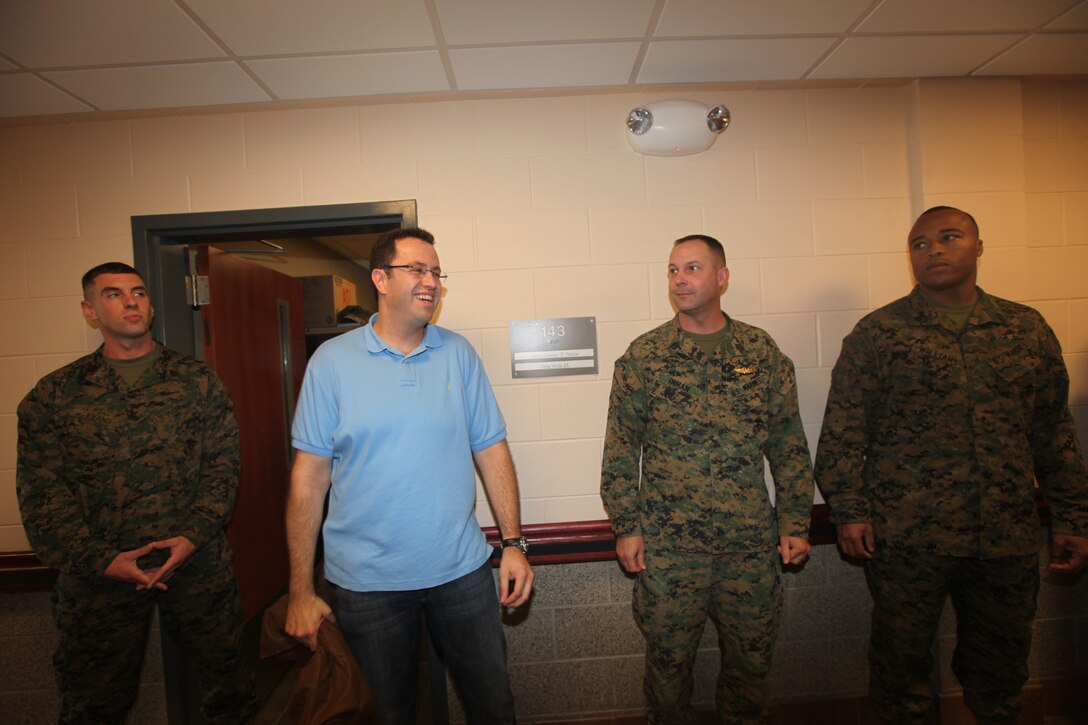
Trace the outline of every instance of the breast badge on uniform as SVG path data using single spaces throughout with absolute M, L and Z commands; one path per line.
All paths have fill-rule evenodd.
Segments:
M 734 372 L 740 375 L 749 375 L 753 374 L 757 371 L 757 367 L 753 366 L 734 366 Z

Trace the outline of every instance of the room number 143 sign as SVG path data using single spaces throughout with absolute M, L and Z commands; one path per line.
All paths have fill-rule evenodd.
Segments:
M 595 317 L 579 317 L 510 321 L 510 341 L 512 374 L 514 378 L 596 374 L 598 370 Z

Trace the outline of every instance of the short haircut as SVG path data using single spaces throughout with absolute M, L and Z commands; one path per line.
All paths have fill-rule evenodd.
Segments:
M 95 266 L 84 274 L 81 280 L 84 298 L 88 299 L 89 292 L 97 277 L 106 274 L 132 274 L 140 277 L 141 281 L 144 281 L 142 275 L 133 267 L 127 264 L 119 262 L 108 262 Z
M 945 211 L 951 211 L 959 213 L 965 216 L 973 225 L 976 236 L 980 235 L 979 225 L 973 215 L 961 209 L 951 206 L 939 205 L 927 209 L 920 214 L 916 222 L 926 215 L 933 213 Z
M 370 259 L 370 269 L 375 270 L 390 264 L 396 255 L 396 242 L 401 239 L 412 238 L 418 239 L 432 245 L 436 244 L 433 235 L 429 232 L 420 228 L 411 227 L 409 228 L 397 228 L 386 232 L 379 236 L 372 248 Z
M 696 234 L 692 234 L 680 238 L 675 241 L 673 246 L 675 247 L 682 243 L 693 241 L 701 241 L 709 248 L 711 252 L 720 258 L 723 266 L 727 266 L 726 256 L 724 248 L 720 241 L 708 235 Z

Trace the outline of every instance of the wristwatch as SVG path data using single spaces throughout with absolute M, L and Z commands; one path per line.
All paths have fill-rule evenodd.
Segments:
M 503 539 L 501 543 L 501 548 L 504 549 L 510 547 L 518 547 L 526 556 L 528 552 L 528 544 L 525 536 L 519 536 L 521 537 L 507 539 Z

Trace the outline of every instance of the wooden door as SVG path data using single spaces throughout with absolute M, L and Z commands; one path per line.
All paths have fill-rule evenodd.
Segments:
M 289 431 L 294 405 L 302 380 L 305 364 L 305 336 L 301 281 L 207 246 L 199 246 L 197 254 L 198 274 L 208 277 L 211 303 L 200 308 L 205 360 L 217 371 L 231 393 L 240 430 L 242 462 L 240 485 L 233 518 L 227 528 L 245 616 L 247 621 L 285 587 L 289 578 L 284 516 L 291 458 Z

